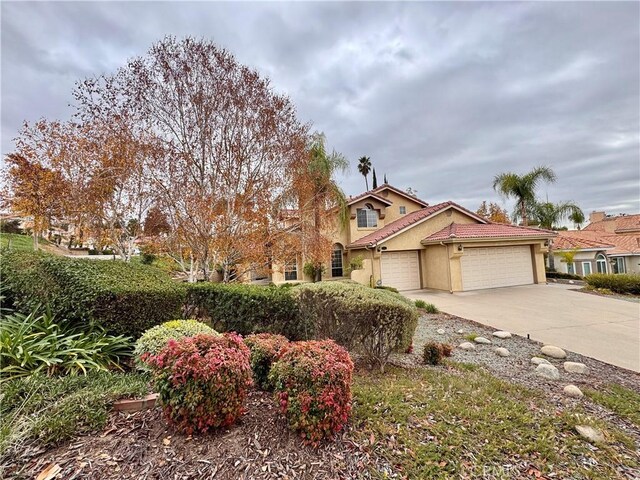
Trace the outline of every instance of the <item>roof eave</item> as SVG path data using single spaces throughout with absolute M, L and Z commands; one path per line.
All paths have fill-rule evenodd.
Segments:
M 530 240 L 541 241 L 546 240 L 550 236 L 534 235 L 529 236 L 520 236 L 498 237 L 450 237 L 444 240 L 434 239 L 433 240 L 423 239 L 421 242 L 422 245 L 444 244 L 461 243 L 486 242 L 513 241 L 532 241 Z

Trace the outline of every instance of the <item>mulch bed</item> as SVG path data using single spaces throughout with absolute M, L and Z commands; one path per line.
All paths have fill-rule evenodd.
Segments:
M 271 395 L 260 391 L 251 391 L 246 403 L 247 411 L 238 424 L 228 429 L 210 434 L 188 437 L 177 433 L 166 425 L 159 408 L 128 414 L 114 411 L 103 433 L 79 437 L 70 443 L 47 451 L 30 447 L 5 465 L 2 478 L 33 479 L 50 465 L 57 464 L 61 469 L 56 479 L 200 479 L 204 478 L 227 479 L 302 479 L 367 478 L 364 469 L 375 462 L 361 447 L 348 438 L 348 432 L 344 432 L 335 442 L 325 444 L 316 449 L 303 446 L 301 439 L 289 430 Z
M 582 288 L 578 289 L 569 289 L 572 291 L 582 293 L 609 298 L 627 301 L 636 303 L 640 303 L 640 296 L 630 294 L 626 295 L 614 293 L 604 293 L 600 291 L 592 289 L 586 288 Z

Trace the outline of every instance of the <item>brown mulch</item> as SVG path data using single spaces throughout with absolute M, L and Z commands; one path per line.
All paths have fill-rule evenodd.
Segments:
M 285 419 L 279 412 L 271 394 L 251 390 L 246 402 L 247 412 L 235 426 L 206 435 L 184 436 L 168 427 L 159 408 L 130 414 L 115 412 L 110 415 L 109 423 L 102 433 L 74 438 L 72 442 L 47 451 L 35 447 L 26 449 L 3 466 L 2 478 L 34 479 L 51 464 L 62 468 L 56 479 L 200 479 L 204 478 L 227 479 L 315 479 L 368 478 L 364 470 L 375 462 L 363 448 L 347 438 L 347 431 L 334 441 L 315 448 L 304 446 L 299 437 L 288 429 Z

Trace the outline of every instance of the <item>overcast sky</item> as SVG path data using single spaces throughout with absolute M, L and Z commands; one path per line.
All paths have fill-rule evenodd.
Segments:
M 10 152 L 21 122 L 45 118 L 68 119 L 75 80 L 114 71 L 132 56 L 144 54 L 151 44 L 166 35 L 206 37 L 233 52 L 239 60 L 268 76 L 277 91 L 290 95 L 300 118 L 326 134 L 329 146 L 346 155 L 353 168 L 341 181 L 346 194 L 363 192 L 365 181 L 354 166 L 362 155 L 370 156 L 381 184 L 384 173 L 395 187 L 416 189 L 420 197 L 431 203 L 452 199 L 474 210 L 483 199 L 502 202 L 492 188 L 493 175 L 507 170 L 522 174 L 538 164 L 550 165 L 559 176 L 557 184 L 539 190 L 552 201 L 575 200 L 585 211 L 640 212 L 640 2 L 438 3 L 134 3 L 21 3 L 1 2 L 2 154 Z

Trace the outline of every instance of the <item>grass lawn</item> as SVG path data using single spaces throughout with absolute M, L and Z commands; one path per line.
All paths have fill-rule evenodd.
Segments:
M 612 384 L 598 390 L 587 389 L 585 393 L 591 400 L 601 405 L 622 417 L 626 419 L 640 429 L 640 394 L 619 385 Z
M 33 238 L 30 236 L 17 234 L 1 233 L 0 236 L 0 248 L 10 247 L 17 250 L 33 250 Z
M 390 471 L 371 470 L 373 478 L 387 478 L 392 471 L 401 473 L 403 478 L 518 478 L 554 473 L 557 478 L 623 478 L 619 470 L 620 465 L 629 470 L 640 466 L 633 441 L 612 427 L 588 416 L 579 410 L 559 410 L 537 393 L 502 381 L 476 367 L 449 363 L 445 368 L 409 371 L 393 368 L 382 377 L 374 374 L 357 375 L 354 387 L 354 416 L 352 433 L 360 444 L 367 444 L 372 453 L 386 459 Z M 579 424 L 597 427 L 605 431 L 606 443 L 595 447 L 578 436 L 573 428 Z

